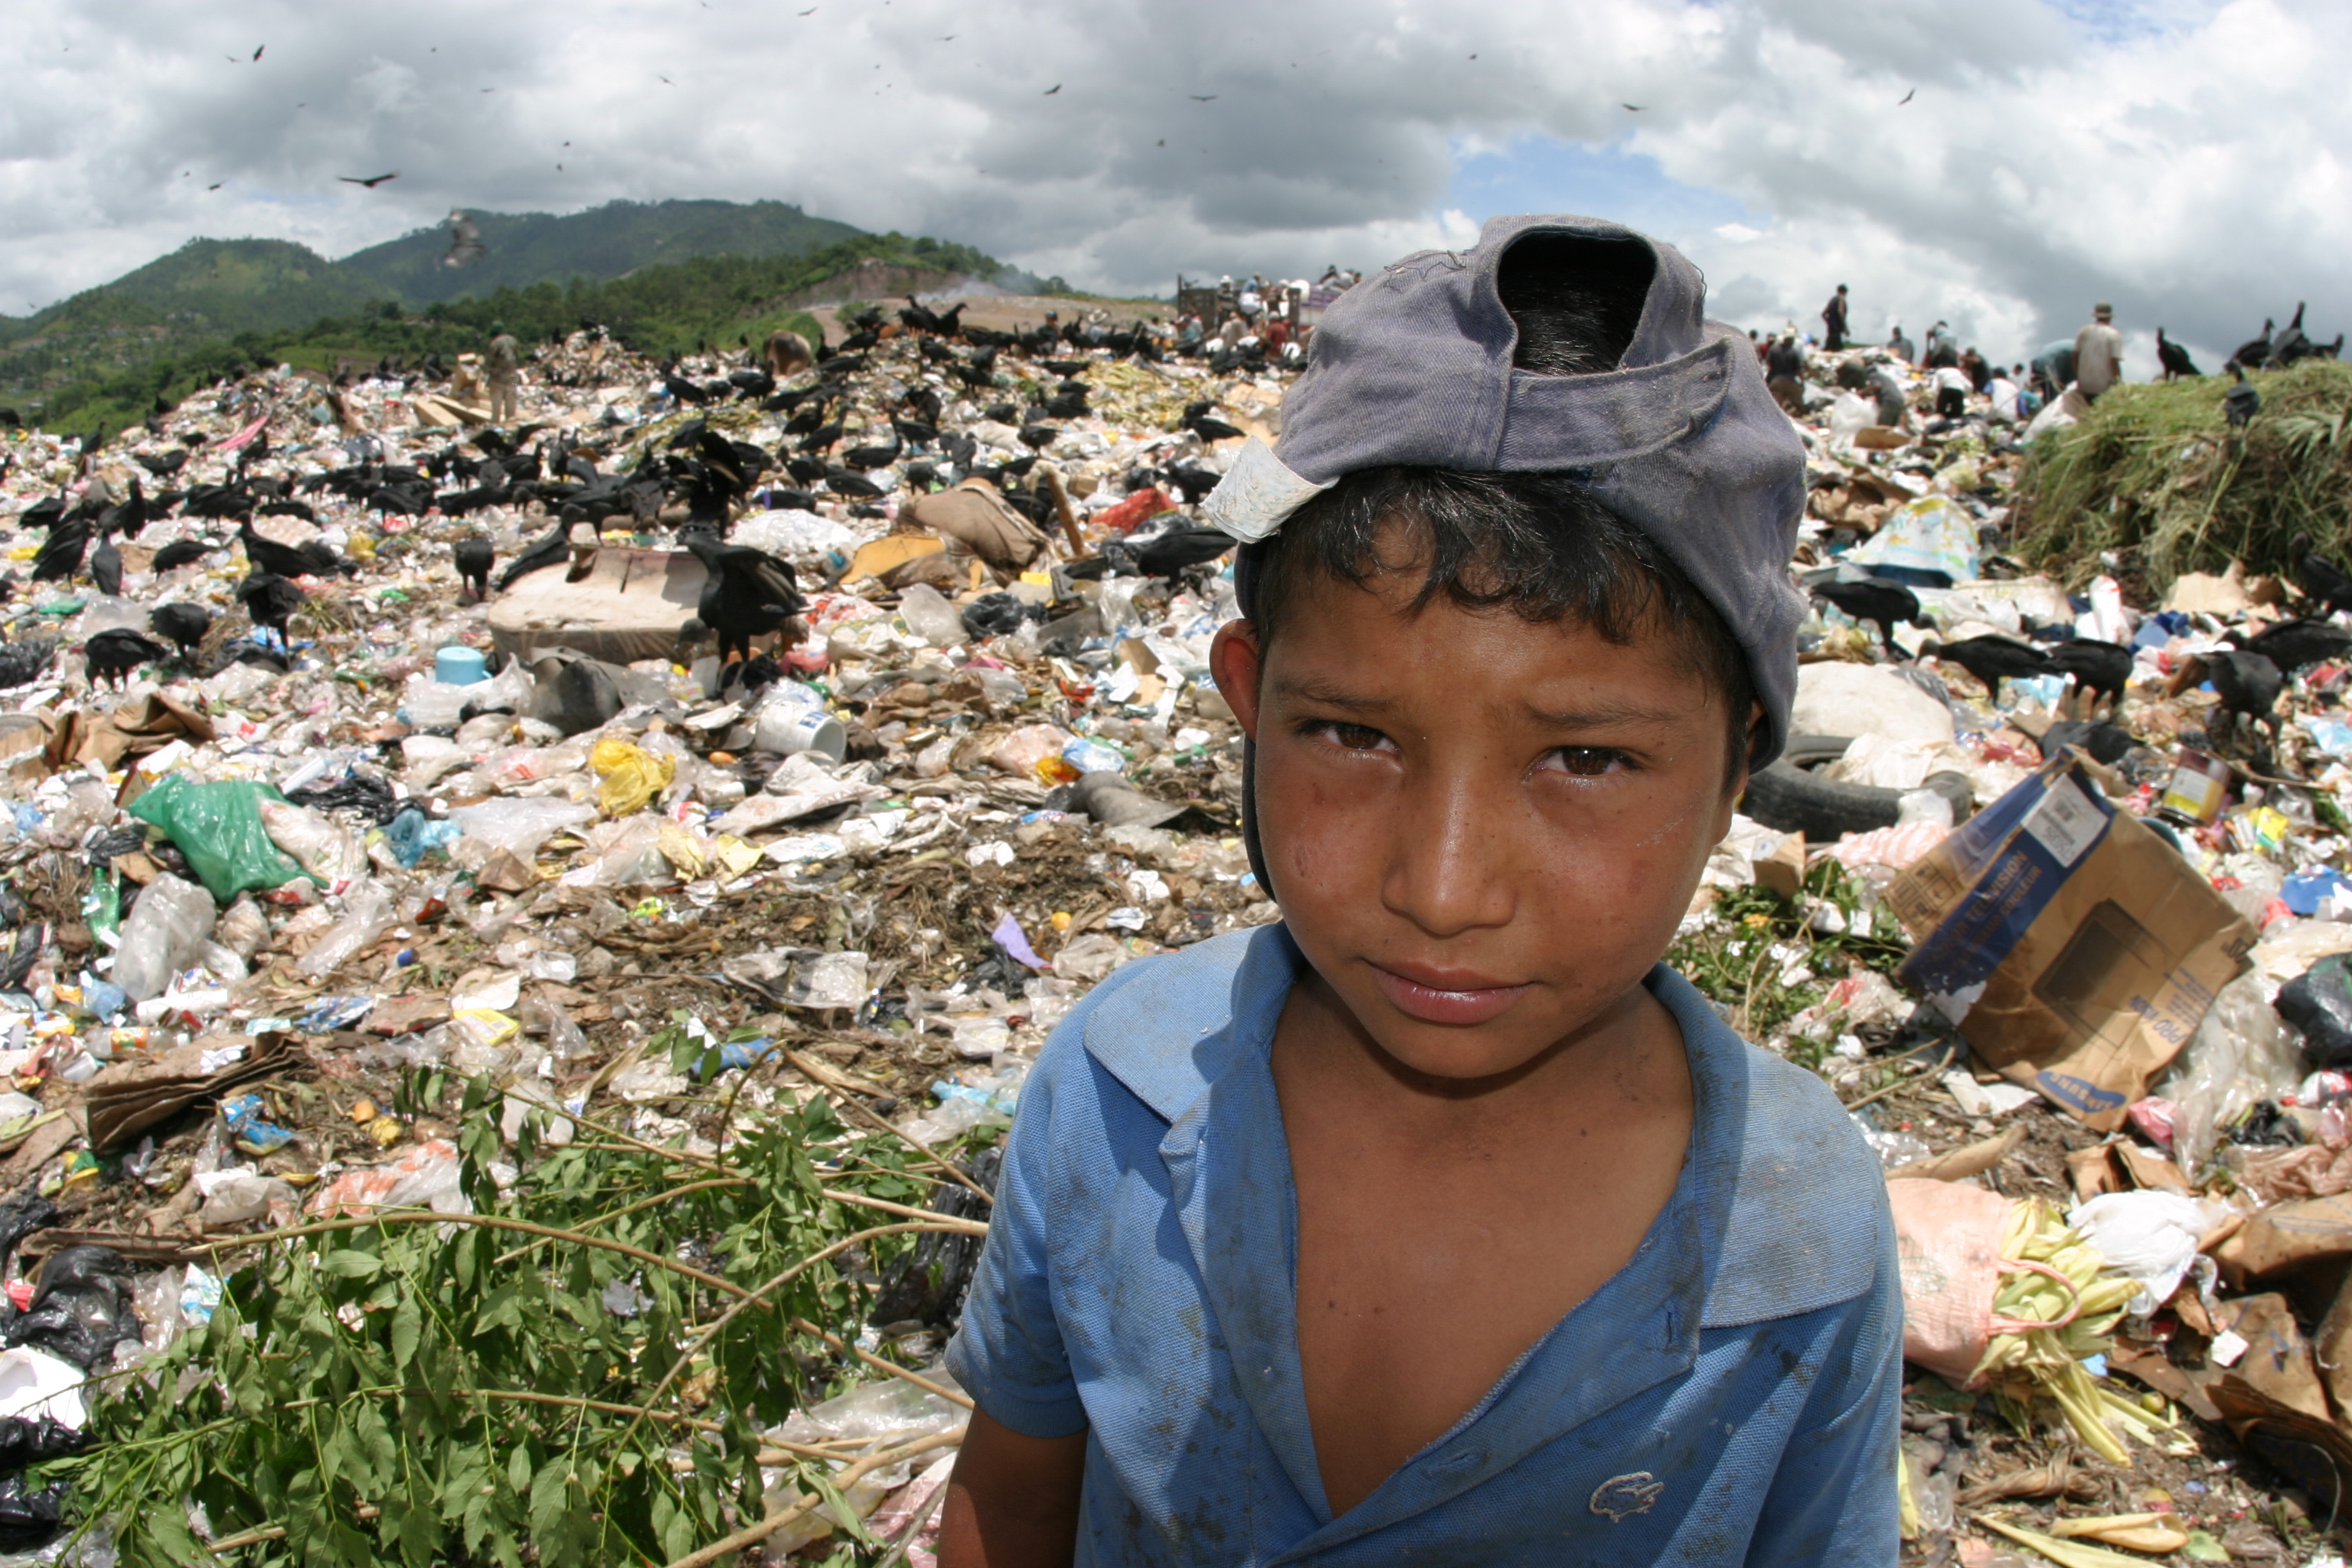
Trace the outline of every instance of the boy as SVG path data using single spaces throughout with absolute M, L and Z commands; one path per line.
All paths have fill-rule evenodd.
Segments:
M 950 1484 L 944 1564 L 1892 1564 L 1901 1308 L 1881 1174 L 1825 1085 L 1737 1039 L 1690 984 L 1658 964 L 1746 781 L 1785 741 L 1801 608 L 1786 574 L 1805 489 L 1800 444 L 1736 332 L 1701 319 L 1702 280 L 1678 252 L 1609 223 L 1564 217 L 1495 219 L 1472 251 L 1413 256 L 1333 304 L 1286 406 L 1280 448 L 1247 447 L 1205 509 L 1245 543 L 1236 571 L 1244 616 L 1216 637 L 1213 672 L 1246 734 L 1244 829 L 1284 922 L 1131 964 L 1097 987 L 1057 1030 L 1024 1089 L 983 1258 L 950 1362 L 979 1406 Z

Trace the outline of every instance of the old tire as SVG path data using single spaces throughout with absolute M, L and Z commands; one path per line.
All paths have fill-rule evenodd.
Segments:
M 1826 779 L 1808 770 L 1842 757 L 1848 742 L 1837 737 L 1800 736 L 1790 739 L 1780 760 L 1752 776 L 1739 809 L 1752 819 L 1782 832 L 1802 832 L 1809 842 L 1831 844 L 1845 834 L 1893 826 L 1899 819 L 1901 791 Z M 1972 787 L 1963 774 L 1944 771 L 1928 776 L 1921 787 L 1936 790 L 1952 804 L 1954 823 L 1964 821 L 1973 809 Z

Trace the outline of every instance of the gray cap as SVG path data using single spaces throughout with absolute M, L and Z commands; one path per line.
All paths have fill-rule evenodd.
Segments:
M 1266 538 L 1306 501 L 1352 471 L 1392 464 L 1485 471 L 1576 471 L 1599 501 L 1661 545 L 1722 616 L 1745 653 L 1766 720 L 1750 761 L 1759 768 L 1781 752 L 1795 689 L 1796 635 L 1806 607 L 1787 574 L 1806 499 L 1803 443 L 1771 395 L 1745 333 L 1703 318 L 1704 278 L 1675 247 L 1607 221 L 1568 215 L 1491 218 L 1471 250 L 1419 252 L 1365 279 L 1329 306 L 1314 335 L 1309 365 L 1284 400 L 1282 437 L 1271 449 L 1254 437 L 1202 508 L 1204 520 L 1246 542 Z M 1499 262 L 1517 239 L 1538 233 L 1641 242 L 1656 258 L 1640 322 L 1616 371 L 1585 375 L 1540 374 L 1514 367 L 1517 331 L 1496 289 Z

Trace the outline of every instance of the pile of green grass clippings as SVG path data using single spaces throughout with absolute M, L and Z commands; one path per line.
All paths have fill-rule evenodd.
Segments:
M 2226 376 L 2117 387 L 2100 399 L 2086 420 L 2033 443 L 2019 488 L 2014 553 L 2074 588 L 2106 570 L 2117 570 L 2159 595 L 2183 573 L 2220 573 L 2236 560 L 2251 574 L 2288 572 L 2306 533 L 2323 553 L 2341 559 L 2352 543 L 2352 446 L 2346 428 L 2352 411 L 2352 364 L 2317 359 L 2248 378 L 2261 394 L 2261 409 L 2242 430 L 2227 424 L 2222 399 L 2233 383 Z

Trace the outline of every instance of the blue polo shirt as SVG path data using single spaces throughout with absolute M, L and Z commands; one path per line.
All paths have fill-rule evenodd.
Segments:
M 1269 1054 L 1276 1017 L 1304 961 L 1283 928 L 1270 925 L 1130 964 L 1099 985 L 1053 1035 L 1024 1087 L 986 1244 L 948 1364 L 984 1413 L 1030 1436 L 1088 1435 L 1076 1560 L 1081 1564 L 1892 1565 L 1897 1557 L 1895 1461 L 1901 1385 L 1901 1306 L 1891 1223 L 1880 1168 L 1822 1081 L 1739 1040 L 1686 981 L 1660 965 L 1647 984 L 1681 1026 L 1696 1098 L 1690 1147 L 1675 1192 L 1629 1263 L 1528 1350 L 1474 1408 L 1343 1516 L 1330 1512 L 1313 1449 L 1296 1334 L 1297 1198 Z

